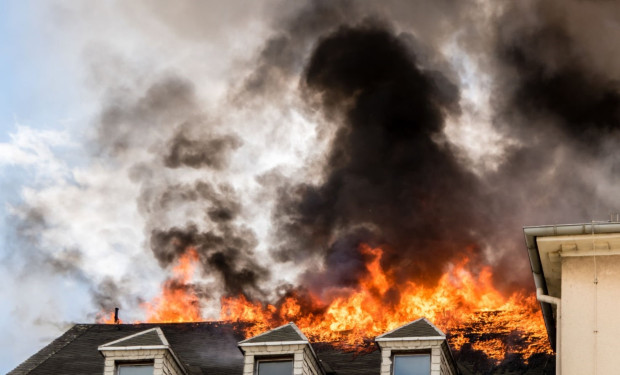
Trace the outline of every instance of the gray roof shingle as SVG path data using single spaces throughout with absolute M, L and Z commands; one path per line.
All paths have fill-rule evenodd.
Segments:
M 281 342 L 291 342 L 308 341 L 306 337 L 301 333 L 293 323 L 289 323 L 253 337 L 249 339 L 243 341 L 239 344 L 253 344 L 258 343 Z
M 75 375 L 79 374 L 90 375 L 102 375 L 104 367 L 104 358 L 98 350 L 99 346 L 109 343 L 151 328 L 160 327 L 170 346 L 184 366 L 193 374 L 205 374 L 238 375 L 242 374 L 243 356 L 237 347 L 237 341 L 244 339 L 243 328 L 248 326 L 241 323 L 202 322 L 198 323 L 137 324 L 80 324 L 76 325 L 59 338 L 9 373 L 11 375 L 31 374 L 36 375 Z
M 437 328 L 424 318 L 421 318 L 414 321 L 392 331 L 377 337 L 378 340 L 382 339 L 411 338 L 432 337 L 445 338 L 445 335 Z
M 26 360 L 13 370 L 6 375 L 15 375 L 28 374 L 32 370 L 60 351 L 66 346 L 73 342 L 76 338 L 85 333 L 90 327 L 90 325 L 84 324 L 77 324 L 39 351 Z
M 59 338 L 9 373 L 9 375 L 102 375 L 104 367 L 104 358 L 98 350 L 100 346 L 155 327 L 160 327 L 170 346 L 188 372 L 193 375 L 211 374 L 226 375 L 243 375 L 243 356 L 238 347 L 238 342 L 244 339 L 244 329 L 250 327 L 247 323 L 201 322 L 197 323 L 138 324 L 79 324 L 74 326 Z M 377 375 L 380 365 L 380 356 L 376 347 L 371 342 L 363 353 L 344 351 L 329 343 L 312 344 L 320 361 L 329 365 L 335 375 Z M 278 341 L 298 341 L 305 340 L 289 324 L 281 328 L 270 331 L 260 337 Z
M 121 347 L 144 346 L 157 346 L 166 345 L 160 338 L 158 334 L 155 330 L 147 330 L 147 331 L 131 337 L 114 342 L 103 345 L 109 347 Z

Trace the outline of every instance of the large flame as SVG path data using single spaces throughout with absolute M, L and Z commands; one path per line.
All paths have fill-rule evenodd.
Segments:
M 198 254 L 194 248 L 189 248 L 187 252 L 180 257 L 178 263 L 172 270 L 173 277 L 165 281 L 162 288 L 162 293 L 151 302 L 144 303 L 143 306 L 147 313 L 146 321 L 154 323 L 159 322 L 192 322 L 204 320 L 201 315 L 200 302 L 190 284 L 192 280 L 198 258 Z
M 175 322 L 195 322 L 204 320 L 201 314 L 200 301 L 194 290 L 191 286 L 192 281 L 198 259 L 198 254 L 195 249 L 190 247 L 179 259 L 177 263 L 172 269 L 172 276 L 163 283 L 162 288 L 161 295 L 156 297 L 150 302 L 146 302 L 141 305 L 146 312 L 146 318 L 145 322 L 150 323 Z M 108 315 L 98 316 L 97 322 L 106 324 L 122 323 L 122 321 L 115 321 L 114 313 Z
M 518 293 L 505 297 L 492 285 L 492 269 L 485 267 L 475 274 L 470 269 L 470 260 L 465 257 L 451 264 L 435 286 L 429 287 L 413 280 L 398 284 L 389 270 L 384 270 L 381 264 L 382 249 L 361 245 L 360 250 L 369 260 L 366 265 L 367 272 L 352 292 L 323 300 L 311 292 L 291 293 L 273 305 L 249 300 L 242 295 L 222 298 L 219 320 L 251 322 L 244 334 L 249 337 L 293 320 L 312 342 L 336 342 L 353 348 L 379 335 L 420 317 L 425 317 L 447 333 L 452 347 L 457 351 L 468 345 L 474 350 L 481 350 L 489 357 L 499 362 L 508 354 L 519 354 L 525 360 L 537 353 L 551 353 L 546 338 L 546 331 L 534 297 Z M 205 320 L 200 313 L 199 299 L 189 285 L 193 274 L 193 268 L 198 259 L 196 251 L 190 248 L 179 260 L 178 265 L 173 268 L 173 277 L 164 283 L 161 296 L 143 305 L 147 312 L 147 322 L 184 322 Z M 394 289 L 399 297 L 394 301 Z M 105 319 L 100 322 L 111 322 Z

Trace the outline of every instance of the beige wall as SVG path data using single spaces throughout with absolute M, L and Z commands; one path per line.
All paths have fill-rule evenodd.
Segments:
M 562 276 L 560 340 L 561 375 L 581 375 L 585 374 L 604 375 L 620 373 L 617 362 L 620 358 L 620 255 L 607 255 L 598 257 L 588 256 L 562 257 Z
M 379 344 L 381 348 L 382 361 L 380 375 L 391 375 L 392 367 L 392 353 L 394 352 L 410 350 L 423 350 L 430 349 L 431 353 L 431 375 L 454 375 L 451 370 L 451 367 L 448 365 L 449 361 L 445 356 L 441 348 L 441 346 L 444 340 L 406 340 L 402 341 L 381 341 Z
M 105 360 L 104 375 L 116 375 L 115 366 L 118 361 L 129 361 L 150 360 L 154 360 L 154 375 L 182 375 L 183 373 L 176 363 L 169 351 L 165 349 L 156 349 L 154 350 L 106 350 L 101 352 L 104 354 Z
M 294 370 L 292 375 L 321 375 L 322 371 L 308 344 L 295 344 L 291 345 L 269 345 L 241 346 L 245 352 L 244 357 L 244 366 L 243 375 L 254 375 L 255 357 L 264 357 L 271 356 L 275 357 L 282 356 L 293 356 L 294 360 L 293 365 Z

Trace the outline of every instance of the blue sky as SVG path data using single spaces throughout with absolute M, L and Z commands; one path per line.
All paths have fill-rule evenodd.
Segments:
M 33 12 L 28 11 L 29 6 L 26 2 L 14 1 L 2 1 L 0 5 L 0 79 L 2 86 L 0 93 L 0 142 L 6 142 L 10 140 L 9 134 L 16 131 L 16 124 L 19 118 L 39 123 L 45 115 L 38 111 L 33 110 L 33 101 L 36 92 L 42 98 L 43 87 L 34 79 L 37 71 L 45 72 L 45 68 L 35 56 L 43 41 L 37 34 Z M 0 248 L 0 256 L 3 260 L 0 267 L 4 268 L 9 266 L 4 262 L 16 239 L 8 230 L 9 220 L 6 214 L 6 202 L 17 202 L 19 195 L 18 187 L 27 179 L 27 175 L 19 167 L 15 167 L 5 164 L 0 167 L 0 199 L 3 203 L 0 207 L 0 235 L 2 239 L 2 244 Z M 11 316 L 14 311 L 13 300 L 9 300 L 9 294 L 4 290 L 0 289 L 0 294 L 7 303 L 2 305 L 8 306 L 0 312 L 0 326 L 5 335 L 13 335 L 9 328 L 13 320 Z M 13 368 L 19 359 L 14 357 L 18 354 L 10 350 L 0 355 L 0 372 L 4 373 Z M 11 288 L 8 283 L 16 281 L 2 279 L 3 288 Z M 3 274 L 8 273 L 3 269 Z
M 17 122 L 37 128 L 58 128 L 62 122 L 75 115 L 80 90 L 79 81 L 80 77 L 75 75 L 76 56 L 69 56 L 58 33 L 54 33 L 50 21 L 43 16 L 44 6 L 30 2 L 9 0 L 0 3 L 0 72 L 4 88 L 0 94 L 0 117 L 2 132 L 0 140 L 6 141 L 9 132 L 14 131 Z
M 63 326 L 34 327 L 31 315 L 22 313 L 23 300 L 17 296 L 30 290 L 46 290 L 45 286 L 22 278 L 29 258 L 21 256 L 24 244 L 15 233 L 16 228 L 15 217 L 9 214 L 9 206 L 20 205 L 22 198 L 22 188 L 43 186 L 48 182 L 40 173 L 43 166 L 40 158 L 25 162 L 11 153 L 15 148 L 7 149 L 7 145 L 13 144 L 21 129 L 27 129 L 29 134 L 40 132 L 40 134 L 64 133 L 72 129 L 73 134 L 79 134 L 80 121 L 84 120 L 87 103 L 80 100 L 84 92 L 80 71 L 76 67 L 81 57 L 72 50 L 71 40 L 64 40 L 49 16 L 49 3 L 7 0 L 0 3 L 0 146 L 5 148 L 0 150 L 0 236 L 0 267 L 2 275 L 0 293 L 5 308 L 0 309 L 0 331 L 4 332 L 1 346 L 6 349 L 0 353 L 0 373 L 6 373 L 63 330 Z M 66 300 L 55 305 L 70 307 L 72 300 L 84 300 L 88 292 L 84 286 L 66 279 L 51 279 L 62 292 L 53 297 Z M 81 162 L 79 149 L 57 143 L 51 148 L 65 163 L 77 165 Z M 69 311 L 48 311 L 48 315 L 69 316 L 80 318 Z M 27 146 L 24 151 L 31 157 L 37 152 Z M 31 299 L 41 298 L 33 293 Z M 30 269 L 30 273 L 39 271 Z

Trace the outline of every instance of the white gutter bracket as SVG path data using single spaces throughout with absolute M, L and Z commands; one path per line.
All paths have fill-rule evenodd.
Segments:
M 536 290 L 536 294 L 537 300 L 541 302 L 553 304 L 559 307 L 561 300 L 560 298 L 547 295 L 543 294 L 543 289 L 541 288 L 537 288 Z

